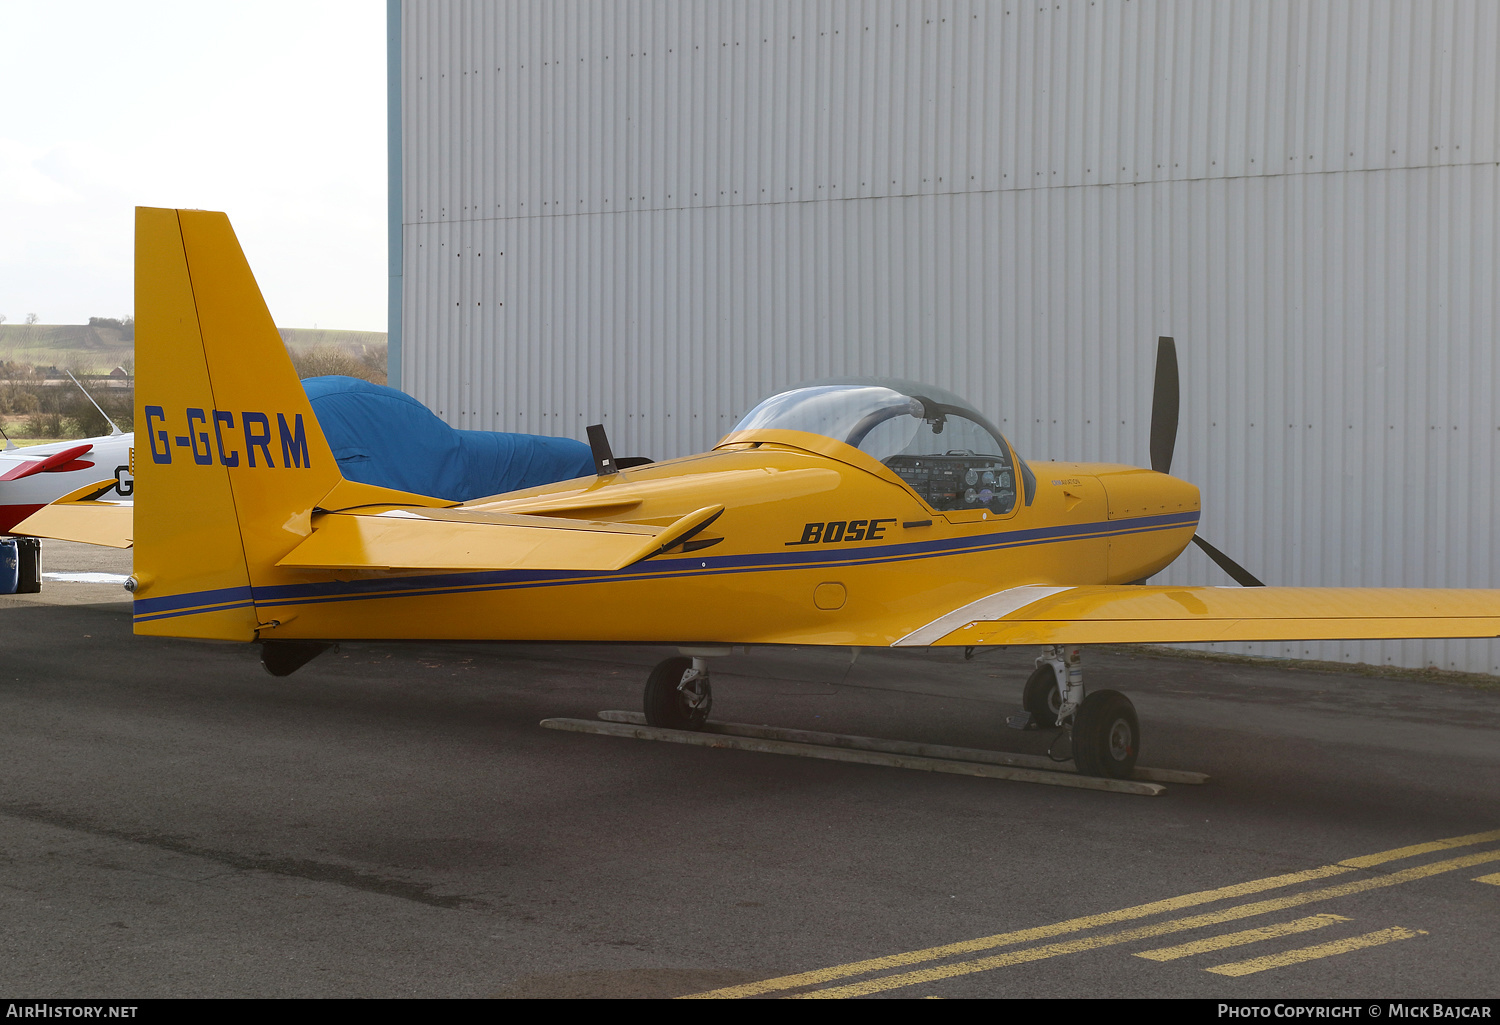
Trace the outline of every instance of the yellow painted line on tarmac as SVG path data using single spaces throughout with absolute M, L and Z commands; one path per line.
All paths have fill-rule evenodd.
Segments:
M 1199 892 L 1105 913 L 1081 917 L 1049 925 L 1024 929 L 821 969 L 694 994 L 686 998 L 740 998 L 814 985 L 869 972 L 901 967 L 1094 928 L 1275 888 L 1319 879 L 1354 870 L 1338 864 Z
M 1330 914 L 1320 914 L 1289 922 L 1226 934 L 1169 947 L 1137 952 L 1134 956 L 1157 961 L 1168 961 L 1203 953 L 1318 929 L 1339 922 L 1350 921 L 1346 917 Z
M 1226 976 L 1237 977 L 1271 969 L 1278 968 L 1416 937 L 1428 933 L 1424 930 L 1409 930 L 1402 927 L 1393 927 L 1359 936 L 1308 947 L 1300 948 L 1258 958 L 1211 967 L 1204 970 Z
M 1057 923 L 941 945 L 687 995 L 682 998 L 742 998 L 827 983 L 839 979 L 947 958 L 1094 928 L 1324 878 L 1427 853 L 1500 840 L 1500 829 L 1402 847 L 1311 869 L 1187 894 L 1105 913 L 1075 918 Z
M 1474 881 L 1500 886 L 1500 873 L 1493 873 L 1474 878 Z
M 1387 887 L 1480 864 L 1500 861 L 1500 850 L 1493 850 L 1406 869 L 1387 875 L 1357 880 L 1337 885 L 1142 927 L 1019 950 L 1008 953 L 798 994 L 797 998 L 834 998 L 853 997 L 957 977 L 1071 953 L 1097 949 L 1141 939 L 1199 928 L 1309 903 Z
M 1358 868 L 1367 868 L 1414 856 L 1478 844 L 1500 839 L 1500 830 L 1495 830 L 1412 845 L 1383 852 L 1341 860 L 1338 864 Z

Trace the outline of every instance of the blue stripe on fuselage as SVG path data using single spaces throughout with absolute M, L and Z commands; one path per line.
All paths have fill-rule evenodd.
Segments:
M 972 536 L 856 548 L 649 560 L 621 570 L 575 571 L 525 570 L 474 571 L 392 578 L 317 582 L 255 587 L 252 601 L 259 606 L 326 603 L 339 601 L 426 596 L 455 593 L 658 579 L 665 577 L 778 571 L 816 566 L 856 566 L 931 558 L 1092 538 L 1111 537 L 1196 525 L 1200 513 L 1193 512 L 1073 525 L 1062 525 Z M 249 604 L 250 588 L 236 588 L 136 600 L 136 620 L 169 618 Z
M 251 604 L 254 597 L 250 586 L 239 586 L 151 598 L 136 598 L 133 603 L 135 618 L 155 618 L 156 613 L 174 611 L 193 605 L 192 611 L 211 611 L 197 606 L 230 607 Z

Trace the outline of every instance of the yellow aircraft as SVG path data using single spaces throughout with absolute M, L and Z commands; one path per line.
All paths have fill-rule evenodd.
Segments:
M 343 479 L 225 215 L 212 212 L 141 208 L 137 211 L 137 511 L 94 500 L 88 487 L 33 515 L 20 531 L 135 547 L 133 625 L 137 634 L 259 642 L 269 671 L 289 674 L 336 640 L 479 640 L 661 643 L 681 651 L 652 670 L 644 692 L 648 723 L 691 730 L 702 726 L 712 701 L 707 659 L 742 645 L 932 646 L 1043 645 L 1023 700 L 1033 724 L 1071 729 L 1075 761 L 1086 775 L 1129 776 L 1139 748 L 1139 723 L 1128 699 L 1113 690 L 1085 691 L 1077 644 L 1500 635 L 1500 591 L 1149 586 L 1140 584 L 1197 541 L 1244 585 L 1260 583 L 1197 537 L 1199 489 L 1167 474 L 1177 419 L 1176 355 L 1165 340 L 1159 355 L 1150 470 L 1118 465 L 1025 461 L 989 422 L 956 395 L 910 383 L 844 380 L 799 387 L 764 400 L 709 452 L 627 469 L 618 468 L 600 428 L 590 428 L 598 475 L 457 504 Z

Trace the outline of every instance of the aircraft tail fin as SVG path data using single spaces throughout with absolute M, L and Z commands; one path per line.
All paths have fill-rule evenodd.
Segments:
M 217 212 L 138 208 L 136 247 L 137 385 L 136 397 L 135 632 L 253 641 L 261 628 L 255 608 L 255 588 L 299 580 L 274 564 L 311 532 L 310 513 L 343 479 L 226 215 Z

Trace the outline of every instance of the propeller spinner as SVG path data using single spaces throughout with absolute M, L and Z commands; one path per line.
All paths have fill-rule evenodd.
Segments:
M 1169 474 L 1179 423 L 1180 389 L 1175 343 L 1172 337 L 1159 336 L 1150 432 L 1151 469 Z M 1247 587 L 1266 585 L 1196 533 L 1191 540 L 1237 583 Z

